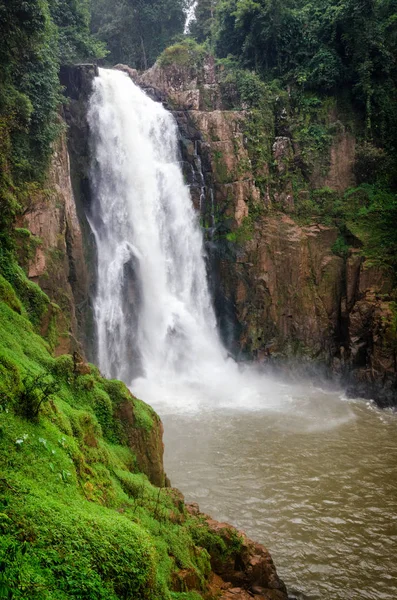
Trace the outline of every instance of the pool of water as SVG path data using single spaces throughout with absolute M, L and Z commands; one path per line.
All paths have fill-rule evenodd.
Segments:
M 178 402 L 172 403 L 172 387 L 160 401 L 149 399 L 162 417 L 165 428 L 165 465 L 172 484 L 183 492 L 187 500 L 198 502 L 201 509 L 219 520 L 230 522 L 269 548 L 280 574 L 290 590 L 312 600 L 397 599 L 397 415 L 381 411 L 365 401 L 345 399 L 342 393 L 320 389 L 310 384 L 290 385 L 278 384 L 269 388 L 269 395 L 275 395 L 276 401 L 258 401 L 247 409 L 239 401 L 192 403 L 189 398 L 189 389 L 185 387 L 186 403 L 181 400 L 181 389 L 177 391 Z

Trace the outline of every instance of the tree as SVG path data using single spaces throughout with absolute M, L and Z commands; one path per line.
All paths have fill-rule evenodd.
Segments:
M 194 12 L 194 18 L 189 27 L 189 32 L 196 41 L 201 44 L 207 39 L 212 39 L 214 22 L 215 18 L 216 0 L 197 0 Z
M 179 35 L 183 33 L 186 16 L 187 0 L 115 0 L 93 0 L 92 7 L 93 20 L 91 28 L 96 37 L 106 43 L 109 50 L 108 63 L 113 64 L 121 62 L 139 69 L 146 69 L 153 64 L 162 51 Z
M 98 58 L 103 58 L 106 54 L 105 45 L 101 42 L 93 37 L 90 32 L 90 23 L 91 19 L 90 6 L 88 0 L 50 0 L 49 4 L 52 19 L 58 30 L 59 57 L 61 64 L 66 64 L 84 60 L 90 60 Z

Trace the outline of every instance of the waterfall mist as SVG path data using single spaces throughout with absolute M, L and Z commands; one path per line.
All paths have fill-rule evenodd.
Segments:
M 330 426 L 326 408 L 304 410 L 312 395 L 309 386 L 292 386 L 275 381 L 252 368 L 241 369 L 227 354 L 220 341 L 207 281 L 202 234 L 178 160 L 177 125 L 172 115 L 159 103 L 154 102 L 122 72 L 101 69 L 95 83 L 88 116 L 90 128 L 93 159 L 91 173 L 94 200 L 90 220 L 96 240 L 98 255 L 97 293 L 94 306 L 97 329 L 99 367 L 106 376 L 122 379 L 138 395 L 153 405 L 163 414 L 168 411 L 182 411 L 221 408 L 285 411 L 298 403 L 298 413 L 310 413 L 309 421 L 321 419 L 322 426 Z M 349 418 L 348 406 L 338 400 L 339 410 L 333 405 L 333 422 Z

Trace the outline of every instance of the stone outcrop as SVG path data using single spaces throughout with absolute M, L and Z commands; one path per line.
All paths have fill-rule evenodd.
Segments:
M 187 511 L 201 520 L 201 527 L 207 528 L 210 534 L 215 536 L 223 542 L 224 548 L 222 552 L 218 548 L 208 549 L 210 554 L 212 574 L 210 581 L 210 589 L 213 596 L 225 600 L 243 600 L 255 598 L 259 600 L 288 600 L 285 584 L 279 578 L 271 556 L 265 547 L 251 540 L 241 531 L 226 523 L 219 522 L 200 512 L 197 503 L 186 504 Z
M 164 452 L 163 435 L 163 425 L 157 414 L 153 410 L 151 414 L 152 422 L 151 427 L 144 428 L 136 426 L 137 422 L 136 408 L 134 402 L 134 397 L 130 394 L 130 398 L 126 398 L 118 406 L 115 416 L 121 423 L 125 433 L 129 447 L 135 454 L 138 468 L 147 475 L 152 484 L 161 487 L 166 487 L 170 485 L 164 471 L 163 456 Z

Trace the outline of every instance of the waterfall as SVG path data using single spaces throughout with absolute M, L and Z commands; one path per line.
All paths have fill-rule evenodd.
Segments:
M 97 289 L 94 307 L 98 346 L 98 364 L 105 376 L 121 379 L 140 397 L 150 403 L 163 414 L 170 410 L 183 412 L 221 408 L 285 411 L 305 405 L 312 418 L 318 419 L 318 412 L 307 398 L 314 397 L 306 385 L 302 388 L 275 381 L 253 367 L 242 368 L 229 358 L 219 339 L 207 281 L 202 232 L 178 160 L 177 126 L 172 115 L 159 103 L 154 102 L 122 72 L 101 69 L 95 81 L 88 114 L 92 150 L 91 181 L 93 197 L 89 220 L 96 239 L 98 262 Z M 322 406 L 321 423 L 326 415 Z
M 207 282 L 202 234 L 178 160 L 177 126 L 173 117 L 161 104 L 153 101 L 124 73 L 114 70 L 100 70 L 95 82 L 88 115 L 93 156 L 91 178 L 94 198 L 90 223 L 95 236 L 98 255 L 97 291 L 94 308 L 97 328 L 99 366 L 106 376 L 119 378 L 130 384 L 138 374 L 150 381 L 174 373 L 181 373 L 190 378 L 202 377 L 202 362 L 224 363 L 225 352 L 219 340 Z

